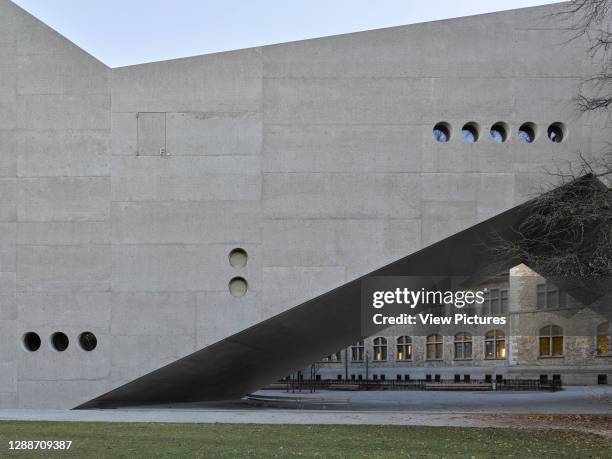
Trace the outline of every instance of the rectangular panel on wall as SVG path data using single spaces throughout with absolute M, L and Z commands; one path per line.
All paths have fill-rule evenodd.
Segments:
M 154 156 L 165 155 L 166 147 L 166 114 L 161 112 L 140 112 L 138 115 L 137 127 L 138 131 L 138 155 L 143 156 Z

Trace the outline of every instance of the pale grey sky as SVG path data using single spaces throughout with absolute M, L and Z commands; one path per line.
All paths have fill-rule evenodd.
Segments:
M 273 0 L 12 0 L 109 66 L 114 67 L 208 53 L 399 25 L 538 5 L 555 2 L 542 0 Z

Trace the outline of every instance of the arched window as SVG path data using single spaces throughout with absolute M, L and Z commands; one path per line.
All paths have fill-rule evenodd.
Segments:
M 472 359 L 472 336 L 470 333 L 462 332 L 455 335 L 454 349 L 455 355 L 455 359 Z
M 387 339 L 383 337 L 378 337 L 374 339 L 374 361 L 387 361 Z
M 323 361 L 330 362 L 337 361 L 341 361 L 341 351 L 339 351 L 335 353 L 328 356 L 323 359 Z
M 505 359 L 506 355 L 506 346 L 505 333 L 501 330 L 491 330 L 485 334 L 485 359 Z
M 539 332 L 539 350 L 540 356 L 559 356 L 563 355 L 563 330 L 561 327 L 554 325 L 547 325 L 549 326 L 542 327 Z
M 359 361 L 363 361 L 364 353 L 364 341 L 362 340 L 351 346 L 351 360 L 355 362 Z
M 437 334 L 433 334 L 426 337 L 426 360 L 441 360 L 443 357 L 443 339 L 441 335 Z
M 606 355 L 612 353 L 612 322 L 605 322 L 598 325 L 597 330 L 597 355 Z
M 396 360 L 401 361 L 412 360 L 412 340 L 410 336 L 401 336 L 397 338 L 397 347 Z

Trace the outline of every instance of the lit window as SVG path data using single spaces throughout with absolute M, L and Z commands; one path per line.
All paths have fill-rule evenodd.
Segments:
M 508 129 L 505 123 L 499 122 L 493 125 L 490 130 L 490 135 L 493 140 L 497 143 L 502 143 L 506 141 L 508 136 Z
M 432 134 L 434 139 L 435 140 L 440 143 L 447 143 L 450 139 L 450 125 L 444 122 L 440 122 L 434 126 Z
M 535 124 L 529 122 L 524 124 L 520 126 L 518 134 L 520 139 L 523 143 L 534 143 L 536 136 L 536 128 Z
M 443 339 L 441 335 L 437 334 L 433 334 L 426 337 L 426 360 L 441 360 L 443 357 Z
M 396 360 L 401 361 L 412 360 L 412 340 L 410 336 L 401 336 L 397 338 L 397 349 Z
M 563 330 L 561 327 L 554 325 L 549 325 L 540 329 L 539 346 L 539 350 L 540 356 L 563 356 Z
M 597 355 L 606 355 L 612 353 L 612 322 L 605 322 L 600 324 L 597 328 Z
M 354 361 L 363 361 L 364 353 L 364 341 L 362 340 L 355 344 L 356 345 L 351 346 L 351 360 Z
M 493 330 L 485 333 L 485 359 L 505 359 L 506 355 L 506 348 L 505 333 L 501 330 Z
M 378 337 L 374 339 L 374 347 L 373 345 L 374 353 L 374 361 L 387 361 L 387 339 L 383 337 Z
M 472 359 L 472 335 L 468 333 L 459 333 L 455 335 L 454 349 L 455 351 L 455 359 Z
M 462 129 L 462 133 L 463 139 L 470 143 L 474 143 L 478 141 L 479 137 L 479 130 L 478 126 L 475 122 L 471 122 L 464 125 Z

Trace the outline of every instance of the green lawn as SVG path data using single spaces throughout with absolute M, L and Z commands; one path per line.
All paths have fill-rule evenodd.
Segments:
M 192 457 L 342 457 L 349 458 L 372 457 L 510 457 L 525 458 L 566 457 L 570 458 L 587 457 L 612 458 L 612 443 L 602 437 L 572 431 L 495 429 L 385 426 L 354 426 L 222 424 L 64 423 L 36 422 L 0 422 L 0 457 L 40 457 L 42 453 L 8 451 L 8 440 L 73 440 L 69 456 L 82 458 L 107 457 L 119 458 Z M 54 453 L 51 457 L 61 457 L 62 453 Z

